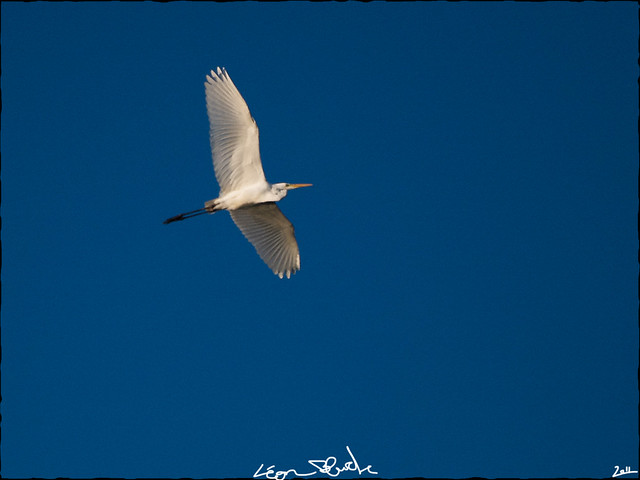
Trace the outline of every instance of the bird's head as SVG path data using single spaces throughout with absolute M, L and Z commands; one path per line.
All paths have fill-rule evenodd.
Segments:
M 300 184 L 280 183 L 272 184 L 271 190 L 273 194 L 277 196 L 279 199 L 284 198 L 289 190 L 295 189 L 303 187 L 309 187 L 313 184 Z

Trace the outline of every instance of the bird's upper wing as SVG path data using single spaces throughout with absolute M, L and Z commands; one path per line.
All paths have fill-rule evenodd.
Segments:
M 291 274 L 300 269 L 300 259 L 298 247 L 294 234 L 294 229 L 292 224 L 283 214 L 274 202 L 268 202 L 254 205 L 230 211 L 231 217 L 243 234 L 253 245 L 259 255 L 272 271 L 281 278 L 285 275 L 289 278 Z
M 266 182 L 260 158 L 259 147 L 259 133 L 257 125 L 250 112 L 246 103 L 225 70 L 218 67 L 217 73 L 212 70 L 205 83 L 207 109 L 210 125 L 210 140 L 215 174 L 220 186 L 221 194 L 236 189 L 259 182 Z

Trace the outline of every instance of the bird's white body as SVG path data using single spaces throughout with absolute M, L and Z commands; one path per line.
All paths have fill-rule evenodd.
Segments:
M 307 186 L 311 184 L 268 183 L 263 172 L 259 149 L 259 133 L 257 125 L 242 97 L 225 70 L 218 67 L 216 72 L 212 71 L 206 78 L 205 87 L 207 109 L 210 125 L 210 140 L 214 169 L 220 188 L 219 197 L 205 202 L 204 208 L 166 219 L 165 224 L 205 213 L 213 213 L 220 210 L 228 210 L 233 220 L 246 238 L 251 242 L 262 259 L 280 278 L 290 275 L 300 269 L 300 258 L 292 224 L 286 218 L 275 204 L 287 195 L 288 190 Z
M 276 184 L 272 185 L 265 181 L 248 185 L 243 188 L 230 191 L 226 193 L 220 192 L 220 197 L 206 202 L 204 207 L 212 211 L 223 210 L 233 210 L 259 203 L 276 202 L 285 197 L 288 191 L 283 187 L 287 184 Z

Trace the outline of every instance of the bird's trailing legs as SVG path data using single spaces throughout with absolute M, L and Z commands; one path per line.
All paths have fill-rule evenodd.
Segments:
M 207 213 L 213 213 L 216 211 L 218 211 L 213 208 L 208 206 L 203 208 L 196 210 L 179 214 L 164 221 L 163 224 L 167 224 L 171 223 L 175 221 L 180 221 L 189 218 Z

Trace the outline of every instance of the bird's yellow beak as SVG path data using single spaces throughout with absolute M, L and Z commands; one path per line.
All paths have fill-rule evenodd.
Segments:
M 309 187 L 313 185 L 311 184 L 289 184 L 287 188 L 288 189 L 295 189 L 303 187 Z

